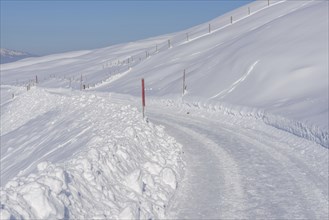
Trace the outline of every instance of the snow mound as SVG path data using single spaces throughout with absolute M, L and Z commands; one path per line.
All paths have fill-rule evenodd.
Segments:
M 18 96 L 14 102 L 7 104 L 3 116 L 2 154 L 1 163 L 7 168 L 1 173 L 2 185 L 0 190 L 1 200 L 1 219 L 69 219 L 104 219 L 115 218 L 124 219 L 139 218 L 144 219 L 165 218 L 167 206 L 179 181 L 182 177 L 184 164 L 181 158 L 181 146 L 172 138 L 165 133 L 162 127 L 158 127 L 142 119 L 141 113 L 135 108 L 131 106 L 112 103 L 110 95 L 84 93 L 67 90 L 49 90 L 34 88 L 28 92 Z M 38 129 L 26 130 L 25 136 L 21 130 L 30 123 L 45 123 L 39 118 L 49 114 L 47 132 L 42 134 Z M 20 138 L 29 144 L 22 149 L 10 141 L 16 136 L 16 132 L 20 132 Z M 89 131 L 81 136 L 73 132 L 77 124 L 70 122 L 74 114 L 74 121 L 79 121 L 80 125 Z M 62 130 L 66 131 L 73 140 L 69 142 L 64 138 L 56 139 L 53 132 Z M 12 159 L 12 151 L 18 151 L 26 156 L 29 160 Z M 58 150 L 63 162 L 53 158 L 49 152 Z M 12 178 L 5 177 L 8 172 L 18 174 Z M 31 168 L 22 172 L 20 163 L 24 163 L 24 167 Z M 52 139 L 51 143 L 44 140 L 47 133 L 47 139 Z M 79 142 L 78 138 L 83 138 L 83 143 Z M 32 138 L 34 142 L 28 142 Z M 75 147 L 77 141 L 79 146 Z M 15 117 L 21 115 L 25 117 Z

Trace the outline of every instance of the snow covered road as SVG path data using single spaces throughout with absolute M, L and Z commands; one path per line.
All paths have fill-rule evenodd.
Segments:
M 3 206 L 3 215 L 9 219 L 14 216 L 24 216 L 28 218 L 46 218 L 50 216 L 77 218 L 109 217 L 146 218 L 154 216 L 158 218 L 189 219 L 328 219 L 328 181 L 328 149 L 316 143 L 268 125 L 261 120 L 245 115 L 237 115 L 184 102 L 158 99 L 149 100 L 146 113 L 150 124 L 142 120 L 139 108 L 140 100 L 135 97 L 125 95 L 89 92 L 83 93 L 60 89 L 41 89 L 35 88 L 27 93 L 21 94 L 3 108 L 2 121 L 2 179 L 4 186 L 0 192 Z M 109 206 L 103 203 L 89 211 L 95 205 L 88 200 L 93 198 L 113 204 Z M 14 150 L 20 152 L 21 157 L 12 156 L 11 139 L 18 143 Z M 78 140 L 63 148 L 73 136 Z M 83 136 L 86 140 L 79 138 L 86 127 L 90 129 Z M 30 206 L 28 201 L 45 201 Z M 22 132 L 21 139 L 15 139 L 17 132 Z M 52 170 L 61 170 L 61 175 L 54 174 Z M 51 178 L 57 179 L 56 185 L 52 184 Z M 111 203 L 120 200 L 120 206 Z M 44 123 L 51 125 L 45 130 Z M 56 150 L 58 157 L 51 156 Z M 98 192 L 93 188 L 100 185 Z M 30 129 L 31 123 L 37 129 Z M 107 195 L 108 190 L 115 196 Z M 30 110 L 23 108 L 29 104 Z M 27 160 L 29 164 L 22 170 Z M 165 125 L 164 128 L 153 124 Z M 65 131 L 65 135 L 56 131 Z
M 201 219 L 329 219 L 329 196 L 328 67 L 328 1 L 302 1 L 256 1 L 205 23 L 174 33 L 87 51 L 76 51 L 27 59 L 1 66 L 0 95 L 0 155 L 0 219 Z M 145 78 L 146 108 L 147 121 L 142 119 L 139 81 Z M 29 87 L 37 81 L 37 86 Z
M 185 160 L 187 164 L 185 177 L 171 206 L 168 213 L 172 218 L 199 219 L 219 218 L 223 219 L 244 218 L 252 219 L 256 218 L 293 219 L 328 219 L 328 150 L 321 146 L 301 139 L 295 136 L 265 125 L 260 125 L 252 121 L 245 121 L 238 124 L 227 123 L 231 119 L 205 116 L 198 112 L 188 114 L 184 112 L 170 111 L 159 108 L 153 108 L 148 111 L 150 121 L 164 125 L 167 133 L 176 138 L 183 146 Z

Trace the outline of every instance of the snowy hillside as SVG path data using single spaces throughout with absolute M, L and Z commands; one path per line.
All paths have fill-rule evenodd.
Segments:
M 82 73 L 85 85 L 99 84 L 92 90 L 125 93 L 140 96 L 140 78 L 145 77 L 148 96 L 167 98 L 180 98 L 182 93 L 182 76 L 185 68 L 187 92 L 184 96 L 185 101 L 205 104 L 209 103 L 229 108 L 239 114 L 246 114 L 261 118 L 267 123 L 279 128 L 289 131 L 327 146 L 328 141 L 328 24 L 327 1 L 279 1 L 267 6 L 267 2 L 259 1 L 249 5 L 250 11 L 249 16 L 247 6 L 210 21 L 210 33 L 208 22 L 178 33 L 91 51 L 83 51 L 52 55 L 2 66 L 2 84 L 13 84 L 17 82 L 26 82 L 37 74 L 44 82 L 46 86 L 69 86 L 69 78 L 79 81 Z M 51 75 L 63 81 L 56 83 L 48 80 Z M 170 40 L 170 47 L 168 50 L 168 40 Z M 233 23 L 229 23 L 232 15 Z M 98 84 L 106 79 L 106 83 Z
M 26 58 L 30 57 L 34 57 L 36 56 L 25 52 L 24 52 L 13 50 L 6 49 L 4 48 L 0 48 L 0 64 L 2 64 L 12 62 Z
M 135 218 L 152 219 L 161 218 L 296 219 L 328 219 L 328 150 L 329 146 L 328 115 L 328 6 L 328 1 L 269 1 L 257 1 L 205 23 L 180 32 L 94 50 L 77 51 L 27 59 L 1 65 L 1 217 L 5 219 L 18 218 L 60 219 L 79 218 Z M 141 117 L 141 77 L 146 81 L 146 120 Z

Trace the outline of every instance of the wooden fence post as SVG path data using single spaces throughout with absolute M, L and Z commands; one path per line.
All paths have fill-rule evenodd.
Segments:
M 185 70 L 184 68 L 183 77 L 183 90 L 182 94 L 184 97 L 186 87 L 185 82 Z
M 141 79 L 142 85 L 142 101 L 143 115 L 143 119 L 145 116 L 145 87 L 144 78 Z
M 37 80 L 35 80 L 37 85 L 38 83 L 38 79 L 37 74 L 35 79 Z
M 83 82 L 82 78 L 82 74 L 81 73 L 80 82 L 80 90 L 82 90 L 82 80 Z

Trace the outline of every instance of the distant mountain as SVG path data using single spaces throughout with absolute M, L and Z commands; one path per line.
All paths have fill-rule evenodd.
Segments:
M 6 49 L 4 48 L 0 48 L 0 53 L 1 57 L 0 62 L 2 64 L 12 62 L 26 58 L 31 57 L 35 57 L 37 56 L 26 52 L 19 51 Z

